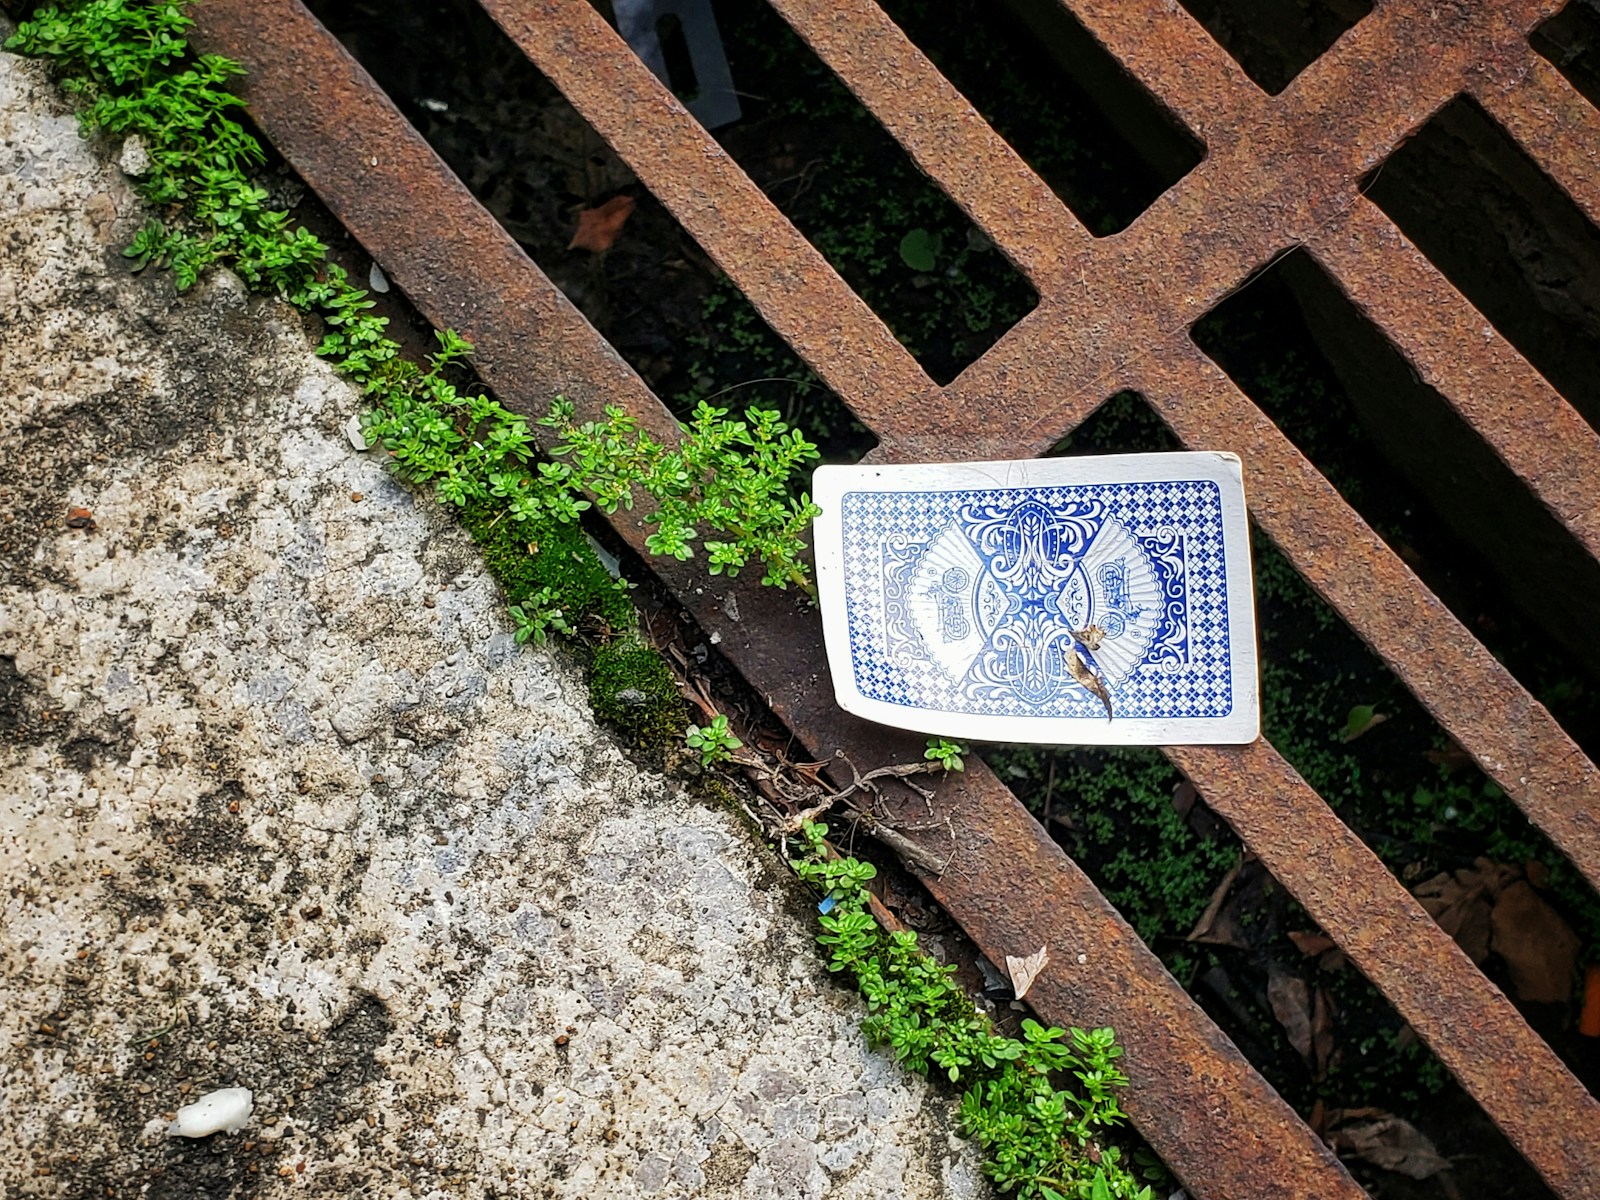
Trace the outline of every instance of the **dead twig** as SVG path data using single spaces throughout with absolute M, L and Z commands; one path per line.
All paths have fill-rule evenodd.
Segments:
M 942 763 L 930 762 L 891 765 L 875 769 L 864 774 L 841 752 L 836 756 L 849 767 L 853 776 L 853 783 L 826 796 L 816 804 L 788 818 L 778 831 L 787 834 L 796 833 L 807 823 L 825 814 L 839 803 L 862 791 L 867 791 L 876 796 L 880 794 L 877 785 L 878 780 L 893 778 L 899 780 L 931 805 L 934 792 L 909 781 L 912 776 L 944 771 Z M 868 816 L 863 811 L 852 806 L 852 811 L 859 816 Z

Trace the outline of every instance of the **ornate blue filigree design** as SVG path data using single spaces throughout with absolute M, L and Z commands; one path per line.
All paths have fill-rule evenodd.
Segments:
M 855 679 L 864 696 L 902 705 L 995 715 L 1088 716 L 1103 712 L 1099 701 L 1074 679 L 1068 666 L 1080 633 L 1093 625 L 1101 635 L 1091 661 L 1111 691 L 1117 716 L 1223 716 L 1232 706 L 1220 491 L 1209 480 L 1163 483 L 1067 486 L 936 492 L 849 492 L 842 497 L 847 607 Z

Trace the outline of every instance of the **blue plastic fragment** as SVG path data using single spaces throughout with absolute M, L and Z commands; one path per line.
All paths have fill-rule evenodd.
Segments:
M 818 904 L 819 913 L 825 915 L 831 911 L 837 905 L 837 901 L 836 897 L 830 894 Z

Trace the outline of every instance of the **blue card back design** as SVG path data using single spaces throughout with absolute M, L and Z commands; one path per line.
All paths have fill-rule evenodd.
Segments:
M 856 686 L 864 697 L 909 708 L 1002 717 L 1107 717 L 1103 704 L 1070 674 L 1069 654 L 1089 659 L 1109 690 L 1115 718 L 1220 718 L 1233 711 L 1222 497 L 1218 485 L 1206 479 L 1173 481 L 930 491 L 846 491 L 840 505 L 849 650 Z

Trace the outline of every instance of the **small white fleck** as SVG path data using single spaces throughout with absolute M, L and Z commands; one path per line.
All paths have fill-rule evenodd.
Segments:
M 1077 962 L 1081 965 L 1087 963 L 1088 957 L 1086 953 L 1080 953 L 1077 957 Z
M 253 1111 L 253 1094 L 248 1088 L 234 1087 L 216 1090 L 201 1097 L 193 1103 L 179 1108 L 170 1128 L 171 1135 L 192 1138 L 205 1137 L 220 1131 L 232 1134 L 240 1131 L 248 1121 Z

